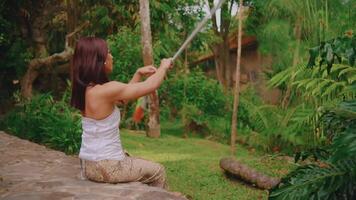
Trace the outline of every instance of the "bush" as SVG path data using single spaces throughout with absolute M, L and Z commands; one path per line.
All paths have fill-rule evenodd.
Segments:
M 224 94 L 222 86 L 215 80 L 208 78 L 200 71 L 196 71 L 186 75 L 178 75 L 174 77 L 170 78 L 165 82 L 163 84 L 159 90 L 160 96 L 160 102 L 167 105 L 174 110 L 179 111 L 182 109 L 184 104 L 194 105 L 197 109 L 201 110 L 203 114 L 215 116 L 225 116 L 227 109 L 227 104 L 231 98 L 230 95 Z M 174 111 L 173 111 L 173 115 L 179 113 Z
M 161 107 L 170 108 L 170 115 L 174 117 L 180 117 L 185 128 L 185 131 L 197 132 L 201 133 L 205 136 L 209 135 L 216 136 L 217 139 L 226 141 L 230 137 L 231 131 L 232 95 L 229 93 L 225 93 L 221 85 L 216 80 L 206 77 L 202 71 L 195 71 L 187 75 L 181 74 L 171 77 L 165 82 L 164 82 L 159 91 Z M 240 104 L 238 112 L 239 112 L 238 129 L 246 132 L 250 129 L 251 124 L 249 120 L 249 113 L 245 106 Z
M 208 126 L 208 118 L 203 114 L 201 110 L 200 110 L 194 105 L 187 104 L 183 104 L 183 106 L 180 112 L 180 113 L 182 117 L 182 122 L 184 126 L 186 132 L 190 132 L 190 131 L 202 133 L 204 135 L 208 135 L 206 134 L 210 133 Z
M 215 80 L 207 78 L 201 71 L 196 71 L 186 75 L 182 74 L 170 78 L 165 82 L 164 82 L 159 91 L 160 97 L 161 107 L 166 107 L 170 108 L 170 115 L 174 117 L 179 116 L 182 120 L 185 132 L 199 133 L 205 136 L 213 134 L 221 138 L 221 134 L 224 133 L 224 129 L 216 131 L 210 123 L 215 119 L 225 117 L 225 115 L 228 111 L 227 104 L 229 100 L 229 96 L 225 95 L 221 86 Z
M 122 82 L 128 82 L 139 67 L 143 66 L 141 54 L 141 50 L 140 35 L 139 30 L 132 31 L 128 28 L 124 27 L 123 26 L 117 34 L 112 36 L 108 38 L 108 43 L 114 60 L 113 65 L 114 65 L 112 74 L 111 75 L 111 79 L 116 80 Z
M 3 121 L 3 126 L 5 126 L 6 130 L 15 135 L 21 138 L 27 139 L 34 142 L 44 144 L 52 148 L 62 151 L 69 154 L 73 154 L 79 151 L 81 139 L 81 127 L 80 114 L 75 110 L 69 106 L 66 100 L 68 96 L 65 94 L 60 101 L 55 101 L 50 94 L 43 94 L 34 96 L 32 100 L 26 102 L 22 105 L 20 105 L 7 115 Z

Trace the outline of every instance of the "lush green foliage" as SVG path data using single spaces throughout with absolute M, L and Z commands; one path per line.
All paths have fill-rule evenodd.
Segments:
M 179 74 L 169 78 L 159 89 L 161 106 L 169 112 L 165 114 L 165 120 L 177 117 L 180 119 L 187 132 L 196 132 L 207 137 L 213 137 L 225 143 L 230 136 L 231 109 L 232 96 L 228 93 L 224 92 L 222 87 L 216 80 L 209 78 L 200 71 L 199 70 L 186 74 Z M 248 110 L 245 104 L 241 104 L 238 111 L 239 113 L 238 127 L 241 132 L 248 133 L 251 129 L 252 125 Z
M 308 104 L 314 106 L 314 110 L 319 112 L 312 117 L 314 120 L 308 125 L 313 127 L 315 136 L 325 140 L 324 146 L 319 145 L 312 153 L 302 153 L 302 159 L 306 159 L 307 155 L 312 155 L 317 159 L 322 159 L 320 165 L 310 164 L 297 169 L 282 180 L 281 184 L 273 189 L 269 199 L 354 199 L 356 196 L 356 159 L 355 155 L 356 151 L 356 111 L 355 77 L 356 73 L 355 68 L 349 65 L 339 64 L 334 64 L 334 59 L 338 59 L 340 63 L 346 57 L 350 64 L 353 64 L 352 58 L 352 53 L 347 46 L 348 40 L 344 40 L 334 39 L 332 45 L 328 43 L 310 51 L 310 66 L 314 65 L 316 58 L 321 60 L 319 69 L 310 69 L 302 67 L 295 71 L 283 71 L 271 80 L 272 84 L 280 84 L 284 78 L 281 74 L 291 77 L 290 74 L 296 78 L 293 84 L 302 93 L 304 98 Z M 296 160 L 300 159 L 301 153 L 296 154 Z M 351 45 L 352 52 L 354 47 Z
M 270 199 L 354 199 L 356 196 L 355 189 L 356 181 L 356 160 L 355 156 L 356 150 L 356 144 L 355 140 L 356 136 L 356 106 L 355 102 L 345 102 L 338 107 L 328 112 L 324 117 L 326 128 L 329 132 L 332 141 L 331 145 L 327 147 L 326 151 L 329 154 L 325 157 L 322 157 L 323 161 L 319 165 L 311 164 L 304 166 L 298 168 L 282 180 L 282 184 L 272 190 L 270 197 Z
M 347 159 L 355 159 L 356 147 L 356 139 L 355 141 L 356 135 L 355 131 L 356 129 L 356 102 L 354 101 L 341 102 L 337 107 L 336 107 L 326 112 L 326 113 L 323 117 L 323 121 L 326 125 L 325 128 L 329 138 L 333 139 L 331 145 L 328 149 L 331 155 L 329 160 L 334 163 Z
M 244 106 L 248 111 L 248 116 L 253 132 L 250 133 L 247 143 L 256 147 L 260 147 L 264 150 L 270 152 L 275 151 L 279 152 L 280 151 L 287 153 L 291 153 L 298 148 L 304 148 L 308 146 L 313 146 L 314 142 L 309 134 L 311 130 L 310 126 L 305 126 L 305 120 L 308 120 L 309 112 L 304 112 L 309 110 L 305 109 L 301 112 L 300 108 L 306 105 L 301 105 L 300 107 L 292 108 L 287 110 L 283 110 L 274 105 L 266 105 L 257 100 L 253 101 L 250 97 L 241 96 L 241 106 Z M 300 121 L 298 124 L 298 118 Z
M 172 109 L 170 113 L 173 117 L 178 115 L 182 118 L 182 122 L 186 128 L 187 131 L 198 131 L 206 135 L 212 133 L 212 129 L 210 129 L 210 121 L 217 118 L 223 118 L 229 110 L 228 111 L 227 105 L 229 98 L 225 95 L 221 86 L 215 80 L 208 78 L 200 71 L 196 71 L 186 75 L 177 75 L 170 78 L 163 84 L 159 90 L 160 96 L 160 101 L 162 106 Z
M 351 32 L 355 30 L 355 12 L 351 12 L 356 8 L 356 3 L 352 1 L 313 0 L 306 0 L 302 1 L 296 0 L 268 0 L 264 1 L 256 0 L 250 1 L 253 10 L 247 19 L 246 32 L 257 36 L 260 46 L 259 50 L 266 55 L 270 55 L 273 59 L 273 69 L 267 73 L 273 75 L 293 65 L 293 61 L 300 62 L 307 54 L 303 49 L 341 35 L 347 31 Z M 300 35 L 298 35 L 296 30 L 300 28 Z M 296 46 L 299 42 L 300 47 Z M 298 50 L 299 54 L 295 54 Z
M 213 135 L 225 139 L 229 138 L 230 131 L 231 107 L 232 98 L 230 94 L 224 93 L 222 86 L 217 81 L 207 77 L 201 71 L 195 71 L 188 74 L 177 75 L 170 78 L 164 83 L 160 89 L 161 102 L 163 106 L 171 109 L 171 115 L 175 116 L 179 115 L 187 131 L 193 131 L 203 133 L 206 135 Z M 241 129 L 251 126 L 248 115 L 248 111 L 242 104 L 239 108 L 239 116 L 238 127 Z
M 327 71 L 329 74 L 333 64 L 337 61 L 340 63 L 346 63 L 350 66 L 354 66 L 356 58 L 356 37 L 351 34 L 353 33 L 347 33 L 351 35 L 346 35 L 342 37 L 338 37 L 327 42 L 323 42 L 318 46 L 310 49 L 309 52 L 310 56 L 308 64 L 308 67 L 312 67 L 315 66 L 316 59 L 320 56 L 319 66 L 322 66 L 325 62 L 327 65 Z M 346 62 L 343 60 L 345 58 Z
M 277 190 L 273 190 L 271 196 L 270 194 L 269 199 L 293 199 L 297 200 L 312 199 L 310 200 L 319 199 L 328 199 L 332 200 L 347 199 L 354 199 L 355 197 L 356 160 L 350 160 L 349 161 L 345 161 L 334 164 L 321 167 L 317 165 L 309 165 L 301 167 L 294 171 L 283 179 L 283 184 Z
M 288 68 L 278 73 L 269 81 L 269 85 L 275 87 L 287 84 L 290 80 L 294 80 L 292 84 L 292 88 L 297 96 L 293 96 L 297 105 L 287 110 L 296 110 L 291 117 L 292 126 L 287 129 L 295 133 L 301 132 L 301 136 L 306 140 L 311 142 L 312 146 L 308 145 L 310 147 L 316 146 L 327 142 L 326 134 L 323 129 L 324 124 L 320 120 L 322 115 L 328 108 L 332 107 L 345 100 L 354 100 L 356 96 L 355 82 L 356 80 L 356 70 L 353 66 L 347 65 L 352 57 L 353 48 L 351 44 L 353 40 L 344 38 L 340 39 L 331 40 L 333 44 L 323 43 L 324 45 L 310 50 L 309 67 L 303 65 L 299 65 L 294 68 Z M 319 67 L 312 67 L 317 60 L 321 60 Z M 327 51 L 330 51 L 329 59 L 327 57 Z M 330 46 L 325 51 L 327 44 Z M 339 63 L 335 62 L 338 58 Z
M 217 81 L 206 77 L 202 72 L 196 71 L 198 72 L 193 72 L 187 75 L 178 75 L 169 79 L 164 83 L 160 89 L 162 101 L 169 105 L 170 107 L 174 107 L 178 110 L 182 109 L 184 104 L 190 104 L 194 105 L 205 114 L 210 115 L 219 116 L 223 116 L 226 109 L 226 104 L 229 99 L 223 92 L 223 88 L 219 85 Z
M 108 41 L 113 58 L 114 62 L 113 71 L 111 75 L 111 79 L 115 80 L 128 83 L 131 78 L 135 72 L 138 68 L 143 66 L 143 62 L 141 56 L 141 51 L 140 34 L 138 30 L 133 31 L 126 27 L 122 27 L 118 33 L 109 37 Z
M 279 73 L 270 80 L 269 84 L 272 86 L 277 86 L 286 83 L 293 75 L 296 81 L 292 84 L 296 90 L 300 91 L 303 97 L 311 103 L 315 105 L 320 105 L 331 100 L 337 99 L 341 100 L 345 98 L 350 99 L 354 98 L 355 94 L 354 86 L 356 79 L 356 69 L 348 65 L 339 64 L 335 64 L 328 74 L 328 67 L 325 65 L 321 66 L 318 68 L 313 68 L 311 69 L 304 66 L 300 66 L 295 70 L 290 69 L 290 68 Z
M 2 122 L 6 129 L 17 136 L 39 143 L 44 144 L 52 148 L 60 150 L 70 154 L 76 153 L 79 151 L 81 138 L 81 122 L 80 114 L 70 107 L 67 102 L 68 94 L 65 94 L 61 100 L 59 101 L 54 100 L 50 94 L 42 94 L 34 97 L 31 101 L 27 101 L 20 105 L 8 114 Z

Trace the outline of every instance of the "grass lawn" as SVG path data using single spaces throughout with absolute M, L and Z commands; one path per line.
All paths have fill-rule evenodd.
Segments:
M 191 199 L 202 200 L 220 200 L 239 199 L 237 200 L 267 199 L 268 192 L 250 186 L 235 180 L 230 180 L 225 177 L 219 166 L 219 161 L 221 158 L 229 155 L 229 146 L 219 143 L 199 138 L 186 138 L 178 137 L 179 134 L 165 134 L 165 130 L 163 127 L 161 138 L 155 139 L 147 138 L 143 132 L 125 130 L 121 130 L 121 138 L 125 149 L 132 155 L 155 161 L 164 165 L 167 173 L 170 190 L 181 192 Z M 270 155 L 264 155 L 258 152 L 249 151 L 238 144 L 236 152 L 236 158 L 246 164 L 268 175 L 273 176 L 280 177 L 288 173 L 295 165 L 286 161 Z

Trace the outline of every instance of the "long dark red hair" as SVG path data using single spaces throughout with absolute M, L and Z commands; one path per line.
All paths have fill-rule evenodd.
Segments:
M 102 39 L 94 37 L 84 37 L 79 39 L 76 45 L 72 62 L 72 88 L 71 105 L 76 108 L 82 111 L 86 110 L 85 109 L 85 92 L 87 87 L 91 85 L 102 84 L 108 82 L 108 77 L 105 71 L 104 63 L 105 63 L 108 53 L 108 47 L 106 42 Z

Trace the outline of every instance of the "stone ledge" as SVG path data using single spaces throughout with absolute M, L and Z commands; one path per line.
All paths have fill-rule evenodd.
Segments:
M 61 199 L 93 199 L 142 200 L 157 200 L 161 199 L 170 200 L 187 200 L 183 197 L 180 197 L 165 190 L 136 182 L 132 183 L 115 184 L 97 183 L 80 179 L 80 167 L 78 158 L 75 156 L 68 156 L 61 152 L 46 148 L 46 147 L 9 135 L 4 132 L 0 131 L 0 199 L 17 200 L 24 199 L 28 200 L 41 199 L 48 199 L 52 200 Z

